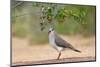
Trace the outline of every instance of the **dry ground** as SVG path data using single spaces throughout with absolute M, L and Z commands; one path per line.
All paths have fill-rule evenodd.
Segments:
M 23 38 L 19 38 L 13 37 L 12 40 L 12 61 L 13 63 L 17 62 L 26 61 L 38 61 L 45 60 L 56 59 L 58 55 L 58 52 L 54 49 L 48 44 L 38 45 L 37 44 L 29 46 L 31 45 L 28 44 L 28 40 L 27 38 L 21 39 Z M 61 37 L 73 45 L 73 46 L 83 52 L 79 53 L 75 52 L 74 51 L 68 50 L 63 51 L 61 57 L 59 58 L 64 58 L 79 57 L 89 57 L 87 56 L 95 57 L 95 38 L 94 36 L 86 38 L 85 38 L 81 36 L 61 36 Z

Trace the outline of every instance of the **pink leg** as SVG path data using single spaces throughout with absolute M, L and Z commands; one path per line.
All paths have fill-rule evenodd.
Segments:
M 58 60 L 60 58 L 61 54 L 61 52 L 59 52 L 59 54 L 57 58 Z

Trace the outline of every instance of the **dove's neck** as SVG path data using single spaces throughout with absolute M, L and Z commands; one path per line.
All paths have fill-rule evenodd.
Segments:
M 53 30 L 49 35 L 49 40 L 50 44 L 55 44 L 55 32 Z

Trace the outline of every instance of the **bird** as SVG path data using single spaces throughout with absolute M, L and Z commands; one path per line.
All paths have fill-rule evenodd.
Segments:
M 72 50 L 76 52 L 79 52 L 80 54 L 81 51 L 75 48 L 69 43 L 56 34 L 55 30 L 53 29 L 55 28 L 49 28 L 48 34 L 49 38 L 49 42 L 52 47 L 57 50 L 58 54 L 59 52 L 57 59 L 59 59 L 61 55 L 61 52 L 67 48 Z

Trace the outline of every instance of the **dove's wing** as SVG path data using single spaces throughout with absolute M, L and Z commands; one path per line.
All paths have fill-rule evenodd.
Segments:
M 61 38 L 55 34 L 55 43 L 60 47 L 68 48 L 73 50 L 77 52 L 81 52 L 80 51 L 76 49 L 70 44 L 66 41 Z

